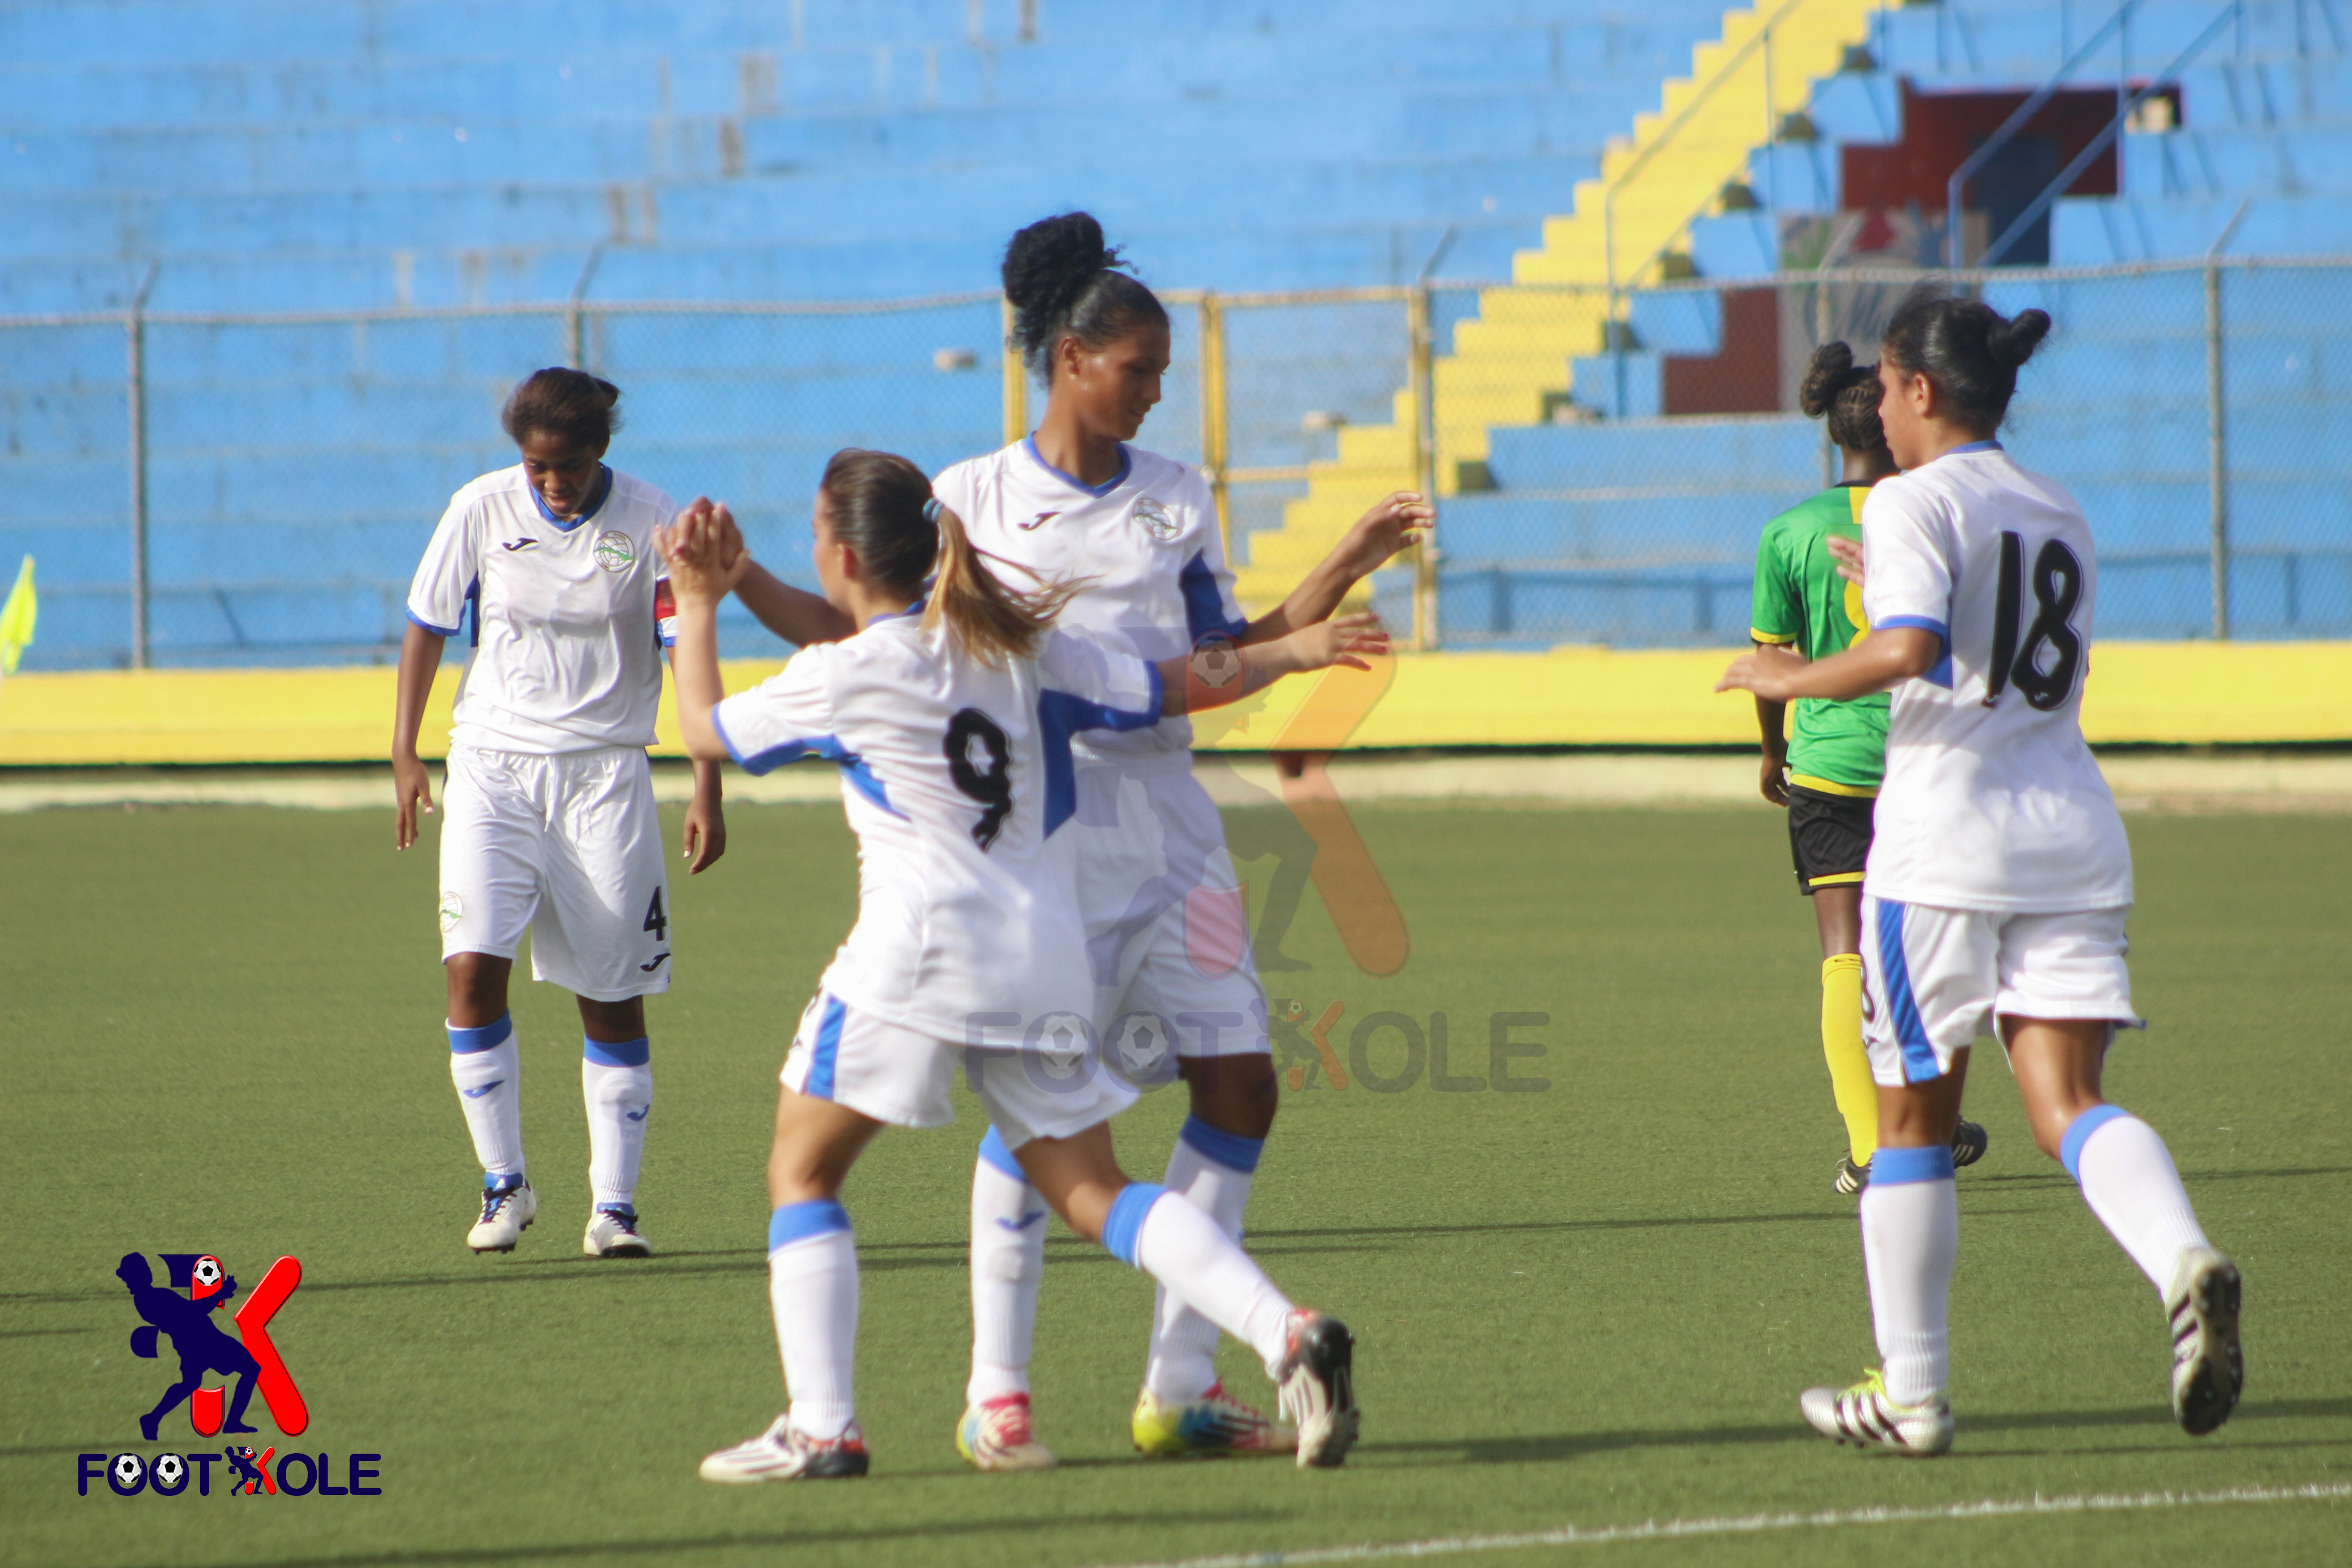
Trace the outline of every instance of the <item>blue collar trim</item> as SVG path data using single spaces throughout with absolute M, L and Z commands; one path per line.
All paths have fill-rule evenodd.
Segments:
M 1986 439 L 1948 449 L 1945 456 L 1987 451 L 1997 451 L 2005 449 L 1997 439 Z
M 1120 465 L 1118 472 L 1112 479 L 1098 486 L 1088 485 L 1058 468 L 1043 458 L 1036 446 L 1034 433 L 1024 439 L 1023 445 L 1028 456 L 1040 467 L 1072 488 L 1098 498 L 1109 495 L 1129 479 L 1132 470 L 1131 454 L 1124 443 L 1120 443 Z
M 900 611 L 882 613 L 869 617 L 866 625 L 870 627 L 890 621 L 919 617 L 926 609 L 926 601 L 919 599 Z
M 526 476 L 526 486 L 542 520 L 566 533 L 593 518 L 609 498 L 613 488 L 612 472 L 608 466 L 600 463 L 598 484 L 588 504 L 571 519 L 557 518 L 547 506 L 535 486 L 530 485 Z

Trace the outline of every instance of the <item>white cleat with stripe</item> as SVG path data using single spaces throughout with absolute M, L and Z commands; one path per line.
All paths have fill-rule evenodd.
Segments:
M 1881 1372 L 1874 1369 L 1859 1383 L 1847 1389 L 1817 1387 L 1805 1390 L 1799 1400 L 1803 1415 L 1817 1431 L 1840 1443 L 1921 1458 L 1939 1454 L 1950 1449 L 1955 1426 L 1948 1401 L 1940 1391 L 1914 1405 L 1898 1404 L 1886 1394 Z

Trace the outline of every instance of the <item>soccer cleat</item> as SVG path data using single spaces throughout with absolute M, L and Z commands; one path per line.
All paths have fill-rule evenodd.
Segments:
M 1919 1457 L 1941 1454 L 1951 1447 L 1955 1426 L 1948 1402 L 1940 1391 L 1915 1405 L 1899 1404 L 1887 1395 L 1880 1370 L 1871 1369 L 1863 1381 L 1844 1390 L 1821 1386 L 1805 1390 L 1800 1397 L 1801 1412 L 1817 1431 L 1839 1443 Z
M 1130 1422 L 1134 1444 L 1139 1452 L 1153 1456 L 1206 1455 L 1294 1451 L 1298 1446 L 1298 1430 L 1271 1419 L 1227 1394 L 1221 1382 L 1192 1401 L 1164 1401 L 1147 1389 L 1141 1392 Z
M 743 1443 L 706 1456 L 698 1473 L 703 1480 L 725 1485 L 794 1479 L 849 1479 L 867 1475 L 870 1462 L 860 1428 L 853 1422 L 839 1438 L 829 1441 L 814 1440 L 791 1426 L 789 1415 L 780 1415 L 764 1433 Z
M 2237 1267 L 2223 1255 L 2206 1247 L 2184 1250 L 2166 1300 L 2175 1342 L 2171 1386 L 2174 1415 L 2184 1431 L 2194 1436 L 2211 1433 L 2226 1421 L 2241 1394 L 2243 1378 L 2242 1356 L 2237 1332 L 2242 1284 Z
M 526 1181 L 518 1180 L 484 1189 L 480 1219 L 470 1229 L 466 1244 L 478 1254 L 490 1251 L 509 1252 L 514 1248 L 520 1235 L 534 1220 L 538 1205 L 537 1194 Z
M 1833 1177 L 1832 1186 L 1835 1193 L 1850 1196 L 1857 1194 L 1868 1185 L 1871 1165 L 1866 1162 L 1857 1164 L 1849 1155 L 1841 1157 Z
M 1986 1130 L 1980 1125 L 1966 1120 L 1957 1121 L 1951 1147 L 1952 1160 L 1956 1169 L 1972 1164 L 1981 1158 L 1987 1150 L 1989 1140 Z
M 1034 1438 L 1030 1399 L 1026 1394 L 1013 1394 L 967 1407 L 960 1422 L 954 1441 L 958 1453 L 975 1468 L 987 1473 L 1040 1470 L 1055 1468 L 1057 1458 Z
M 1287 1328 L 1286 1350 L 1276 1373 L 1281 1412 L 1297 1428 L 1297 1463 L 1299 1468 L 1335 1468 L 1342 1465 L 1360 1431 L 1360 1413 L 1352 1394 L 1352 1337 L 1339 1321 L 1303 1308 L 1293 1312 Z
M 637 1229 L 637 1217 L 634 1212 L 615 1209 L 599 1209 L 592 1215 L 583 1237 L 583 1254 L 593 1258 L 648 1258 L 652 1256 L 651 1245 Z

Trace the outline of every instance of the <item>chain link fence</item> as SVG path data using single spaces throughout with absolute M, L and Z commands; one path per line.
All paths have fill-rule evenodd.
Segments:
M 625 424 L 611 459 L 677 496 L 727 499 L 764 562 L 805 584 L 810 500 L 825 457 L 843 445 L 897 449 L 933 471 L 1026 430 L 1035 391 L 1006 360 L 1002 300 L 982 295 L 844 305 L 608 303 L 267 316 L 127 313 L 0 320 L 0 559 L 37 558 L 42 616 L 25 668 L 391 662 L 398 654 L 409 574 L 449 493 L 514 458 L 496 418 L 513 382 L 541 364 L 578 362 L 623 386 Z M 1765 521 L 1837 477 L 1822 428 L 1794 412 L 1804 364 L 1825 336 L 1869 346 L 1918 273 L 1837 270 L 1614 290 L 1457 285 L 1222 296 L 1171 290 L 1174 361 L 1143 441 L 1204 469 L 1248 582 L 1287 584 L 1329 545 L 1333 524 L 1400 483 L 1433 485 L 1442 499 L 1435 548 L 1382 577 L 1381 607 L 1423 647 L 1706 646 L 1743 641 L 1755 542 Z M 2101 546 L 2100 636 L 2158 638 L 2352 637 L 2352 447 L 2336 438 L 2352 404 L 2352 258 L 1937 274 L 2010 311 L 2038 304 L 2057 326 L 2021 381 L 2006 442 L 2081 499 Z M 729 654 L 772 652 L 773 641 L 731 607 L 721 640 Z

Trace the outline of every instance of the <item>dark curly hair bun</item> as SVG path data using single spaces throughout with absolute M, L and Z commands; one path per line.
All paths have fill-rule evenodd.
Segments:
M 1826 413 L 1848 382 L 1854 366 L 1852 348 L 1842 340 L 1826 343 L 1816 350 L 1800 391 L 1800 408 L 1806 416 L 1818 418 Z
M 1165 310 L 1150 289 L 1124 271 L 1118 250 L 1107 245 L 1100 223 L 1087 212 L 1070 212 L 1044 219 L 1018 230 L 1007 246 L 1001 270 L 1003 291 L 1016 312 L 1011 341 L 1033 372 L 1049 374 L 1052 346 L 1066 334 L 1097 348 L 1149 323 L 1167 323 Z
M 1937 294 L 1932 288 L 1923 288 L 1898 305 L 1885 332 L 1881 353 L 1906 372 L 1927 374 L 1953 417 L 1960 426 L 1990 436 L 2003 424 L 2015 387 L 2017 370 L 2029 361 L 2053 324 L 2047 311 L 2027 309 L 2007 319 L 1983 301 Z
M 1995 361 L 2014 369 L 2026 363 L 2053 324 L 2047 312 L 2038 309 L 2028 309 L 2007 321 L 1991 326 L 1987 331 L 1987 349 Z

